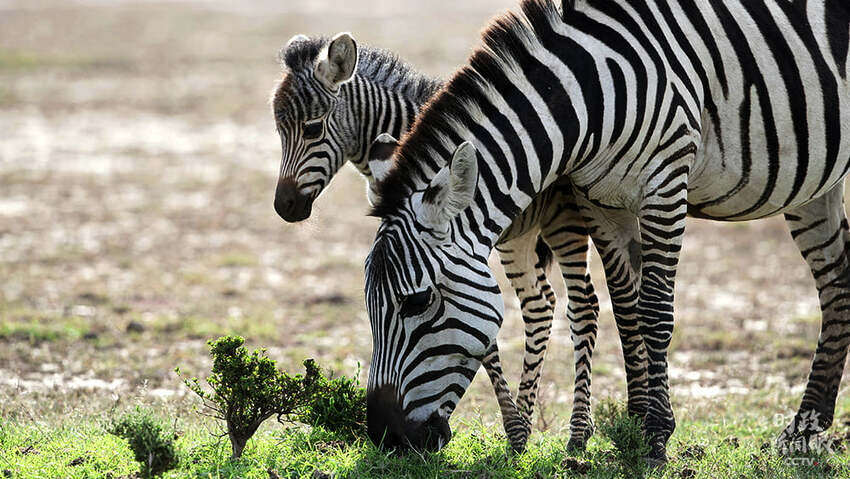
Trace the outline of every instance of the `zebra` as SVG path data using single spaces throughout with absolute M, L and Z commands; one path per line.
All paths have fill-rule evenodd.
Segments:
M 442 83 L 418 73 L 391 52 L 359 45 L 349 33 L 341 33 L 330 39 L 295 35 L 279 53 L 286 75 L 276 88 L 272 102 L 283 153 L 274 206 L 278 214 L 289 223 L 310 217 L 312 203 L 347 160 L 367 179 L 367 196 L 375 202 L 375 184 L 372 169 L 367 161 L 368 156 L 387 160 L 397 144 L 395 139 L 407 131 L 424 104 L 442 87 Z M 555 296 L 546 276 L 550 260 L 557 260 L 567 287 L 569 301 L 567 314 L 575 347 L 576 380 L 569 447 L 583 450 L 594 429 L 591 413 L 591 360 L 597 332 L 598 301 L 588 273 L 588 235 L 570 189 L 554 186 L 539 197 L 502 235 L 497 245 L 502 265 L 520 301 L 526 337 L 522 374 L 515 403 L 502 370 L 496 345 L 483 363 L 496 392 L 508 437 L 514 450 L 522 450 L 528 438 L 554 312 Z M 386 161 L 374 164 L 378 170 L 385 170 Z
M 439 449 L 452 437 L 447 421 L 499 330 L 504 307 L 486 258 L 501 234 L 542 190 L 569 181 L 593 242 L 602 258 L 625 358 L 630 412 L 641 417 L 650 449 L 646 461 L 654 466 L 666 462 L 666 444 L 676 425 L 669 399 L 667 352 L 673 332 L 674 279 L 687 216 L 726 221 L 742 221 L 783 214 L 816 282 L 824 318 L 806 389 L 797 414 L 776 441 L 780 450 L 794 449 L 831 425 L 850 336 L 850 233 L 843 206 L 843 181 L 850 166 L 850 87 L 847 76 L 850 6 L 844 0 L 704 0 L 593 0 L 563 1 L 560 8 L 551 0 L 521 0 L 520 11 L 496 18 L 483 34 L 483 43 L 428 105 L 393 156 L 394 166 L 376 178 L 378 200 L 371 213 L 382 219 L 366 264 L 365 293 L 374 346 L 367 390 L 367 425 L 370 438 L 398 447 Z

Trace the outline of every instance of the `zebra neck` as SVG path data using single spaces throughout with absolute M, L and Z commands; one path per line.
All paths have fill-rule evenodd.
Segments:
M 485 256 L 496 243 L 503 231 L 547 188 L 578 165 L 599 163 L 593 159 L 606 155 L 605 147 L 599 142 L 601 131 L 592 127 L 601 124 L 601 107 L 598 114 L 583 106 L 580 112 L 569 99 L 582 97 L 580 83 L 574 82 L 547 81 L 545 86 L 549 97 L 534 89 L 541 86 L 529 84 L 517 85 L 512 97 L 505 99 L 505 94 L 492 89 L 483 89 L 476 93 L 476 101 L 468 106 L 462 101 L 452 109 L 458 120 L 450 137 L 472 141 L 477 150 L 479 176 L 477 190 L 472 207 L 458 218 L 459 231 L 465 231 L 473 250 Z M 590 118 L 596 113 L 600 118 Z
M 354 121 L 355 134 L 358 139 L 357 144 L 349 159 L 354 167 L 364 176 L 368 178 L 372 177 L 368 164 L 368 151 L 373 140 L 383 133 L 388 133 L 396 138 L 401 138 L 411 127 L 418 113 L 430 97 L 429 93 L 438 90 L 442 84 L 436 80 L 432 80 L 423 87 L 422 77 L 404 76 L 399 77 L 396 83 L 390 84 L 379 82 L 369 76 L 358 74 L 344 90 L 346 106 L 352 114 Z

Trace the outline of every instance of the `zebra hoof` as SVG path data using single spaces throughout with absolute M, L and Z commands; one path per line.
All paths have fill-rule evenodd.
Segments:
M 649 470 L 652 470 L 664 468 L 667 464 L 668 460 L 665 452 L 660 455 L 651 454 L 643 458 L 645 464 Z
M 651 444 L 649 454 L 643 458 L 645 463 L 649 469 L 656 469 L 663 468 L 669 462 L 666 453 L 666 449 L 665 442 L 661 441 L 658 441 Z
M 666 467 L 668 461 L 665 453 L 662 457 L 658 457 L 644 456 L 644 462 L 648 469 L 652 470 L 659 469 Z
M 567 453 L 581 453 L 585 451 L 587 446 L 587 438 L 573 438 L 571 437 L 567 445 Z
M 527 437 L 523 437 L 525 438 L 521 438 L 514 440 L 509 440 L 512 454 L 519 455 L 525 452 L 527 444 Z
M 785 456 L 804 454 L 808 454 L 813 451 L 810 442 L 812 438 L 824 432 L 831 426 L 833 419 L 831 414 L 820 413 L 814 410 L 806 410 L 797 414 L 789 425 L 785 428 L 776 441 L 776 448 L 778 453 Z M 819 448 L 819 443 L 815 442 L 815 449 Z
M 570 439 L 567 445 L 567 452 L 584 452 L 590 439 L 593 435 L 595 431 L 595 426 L 592 418 L 588 416 L 583 420 L 581 427 L 571 427 L 571 432 Z M 575 418 L 573 418 L 573 422 L 576 423 Z
M 803 454 L 808 454 L 810 451 L 810 435 L 804 434 L 790 434 L 785 432 L 780 435 L 775 444 L 776 452 L 782 456 L 787 456 Z

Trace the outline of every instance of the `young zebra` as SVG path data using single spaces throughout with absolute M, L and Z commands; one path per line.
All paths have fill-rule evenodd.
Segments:
M 310 216 L 312 203 L 346 161 L 350 161 L 369 182 L 368 194 L 374 196 L 373 172 L 366 160 L 368 151 L 381 160 L 387 160 L 396 144 L 391 135 L 383 134 L 370 148 L 371 140 L 383 133 L 399 136 L 408 130 L 421 107 L 440 89 L 441 83 L 419 74 L 389 52 L 357 45 L 349 34 L 339 34 L 331 40 L 324 38 L 313 39 L 300 35 L 293 38 L 280 53 L 286 74 L 275 93 L 273 103 L 283 154 L 275 201 L 275 210 L 286 221 L 300 221 Z M 593 430 L 590 408 L 591 359 L 596 338 L 597 299 L 588 274 L 588 236 L 568 184 L 548 189 L 501 235 L 497 247 L 507 275 L 520 300 L 526 333 L 524 367 L 515 404 L 501 370 L 496 343 L 483 362 L 496 391 L 509 439 L 515 449 L 522 450 L 530 432 L 532 414 L 551 327 L 555 298 L 546 277 L 547 266 L 554 253 L 567 285 L 569 302 L 568 316 L 575 346 L 576 376 L 570 447 L 583 449 Z M 381 171 L 386 170 L 386 161 L 373 164 Z
M 666 443 L 675 426 L 668 390 L 667 351 L 673 330 L 674 278 L 687 215 L 736 222 L 784 213 L 796 242 L 816 279 L 823 315 L 822 330 L 807 387 L 797 417 L 780 437 L 780 445 L 802 442 L 830 426 L 850 337 L 850 233 L 843 206 L 843 180 L 850 166 L 850 87 L 847 80 L 849 5 L 844 0 L 707 0 L 643 0 L 566 2 L 562 13 L 551 0 L 522 0 L 520 13 L 497 18 L 484 34 L 484 44 L 427 107 L 395 155 L 396 167 L 378 179 L 378 202 L 373 213 L 383 219 L 366 264 L 366 300 L 375 339 L 368 388 L 368 425 L 370 437 L 390 445 L 438 448 L 450 438 L 447 420 L 499 330 L 503 306 L 486 258 L 502 233 L 542 190 L 567 178 L 574 184 L 578 203 L 605 265 L 631 382 L 637 374 L 646 378 L 643 388 L 630 388 L 630 410 L 644 416 L 652 464 L 666 461 Z

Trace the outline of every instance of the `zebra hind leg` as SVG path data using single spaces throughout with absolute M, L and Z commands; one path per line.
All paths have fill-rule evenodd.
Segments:
M 850 233 L 844 209 L 843 190 L 844 186 L 842 182 L 833 190 L 822 197 L 800 208 L 785 215 L 793 238 L 810 267 L 816 282 L 822 314 L 821 330 L 806 389 L 798 412 L 776 441 L 779 451 L 785 453 L 807 453 L 810 449 L 810 438 L 830 427 L 833 420 L 836 400 L 850 341 Z
M 636 311 L 638 297 L 639 275 L 641 264 L 638 224 L 633 214 L 619 210 L 602 210 L 579 196 L 578 200 L 584 221 L 605 268 L 606 279 L 624 357 L 628 394 L 628 411 L 630 415 L 644 420 L 648 410 L 648 388 L 647 355 L 643 339 L 640 333 Z
M 516 403 L 526 428 L 519 436 L 527 438 L 530 434 L 532 417 L 551 329 L 555 299 L 554 295 L 546 277 L 548 246 L 538 242 L 538 230 L 534 230 L 523 235 L 499 244 L 497 248 L 506 274 L 520 301 L 525 328 L 525 344 L 522 373 Z
M 497 343 L 494 342 L 482 362 L 493 386 L 501 412 L 505 431 L 512 449 L 516 453 L 522 453 L 525 449 L 530 431 L 530 426 L 515 403 L 501 367 Z
M 590 276 L 589 265 L 589 238 L 587 228 L 571 195 L 569 195 L 570 201 L 559 206 L 558 214 L 543 231 L 543 238 L 552 248 L 566 284 L 568 297 L 567 312 L 574 349 L 575 381 L 572 415 L 570 421 L 570 439 L 568 443 L 568 451 L 583 451 L 595 430 L 591 409 L 591 364 L 597 336 L 599 304 Z

